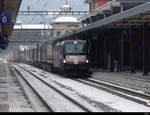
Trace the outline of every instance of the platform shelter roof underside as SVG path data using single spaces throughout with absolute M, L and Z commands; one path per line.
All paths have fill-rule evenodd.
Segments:
M 10 12 L 11 14 L 11 24 L 9 25 L 2 25 L 3 34 L 10 36 L 12 32 L 14 24 L 16 23 L 16 20 L 18 12 L 19 11 L 22 0 L 3 0 L 2 5 L 2 12 Z

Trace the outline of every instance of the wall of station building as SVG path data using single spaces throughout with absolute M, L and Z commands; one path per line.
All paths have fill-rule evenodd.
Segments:
M 143 30 L 143 27 L 138 27 L 140 28 L 130 29 L 110 29 L 99 32 L 102 30 L 98 30 L 90 33 L 93 33 L 88 37 L 89 41 L 89 56 L 92 68 L 98 68 L 105 69 L 109 71 L 114 71 L 115 63 L 116 60 L 117 62 L 117 71 L 141 71 L 150 71 L 150 59 L 149 61 L 150 55 L 150 38 L 149 40 L 150 34 L 150 29 Z
M 95 9 L 100 7 L 113 0 L 91 0 L 93 1 L 89 4 L 90 8 L 89 7 L 90 11 L 96 10 Z
M 89 29 L 87 33 L 88 35 L 89 57 L 91 63 L 91 67 L 94 68 L 99 68 L 106 69 L 113 72 L 117 64 L 117 71 L 131 71 L 133 74 L 135 71 L 139 71 L 143 72 L 143 75 L 146 75 L 149 71 L 150 73 L 150 38 L 149 40 L 150 34 L 150 29 L 149 25 L 143 22 L 141 25 L 142 26 L 134 25 L 136 27 L 129 27 L 129 24 L 125 29 L 124 25 L 123 25 L 118 28 L 117 27 L 113 28 L 104 28 L 100 27 L 95 29 L 90 30 Z M 90 9 L 91 11 L 96 9 L 96 8 L 100 7 L 108 2 L 112 1 L 110 0 L 91 0 L 93 1 L 90 5 Z M 94 20 L 93 16 L 92 16 L 83 21 L 83 26 L 85 21 L 86 25 L 90 25 L 90 24 L 95 22 L 97 17 L 96 15 Z M 123 7 L 123 11 L 135 6 L 137 6 L 133 4 L 130 6 L 125 6 Z M 119 8 L 119 12 L 117 12 L 118 14 L 121 10 L 121 7 L 117 7 Z
M 67 33 L 73 31 L 71 30 L 76 30 L 80 28 L 82 27 L 80 26 L 82 26 L 80 22 L 73 22 L 71 23 L 57 23 L 53 24 L 54 30 L 53 36 L 54 38 Z

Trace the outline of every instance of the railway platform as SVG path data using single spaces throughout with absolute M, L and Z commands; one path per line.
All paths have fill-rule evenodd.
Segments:
M 125 87 L 127 88 L 136 90 L 143 93 L 150 94 L 150 75 L 146 75 L 144 76 L 143 77 L 142 72 L 131 73 L 129 72 L 109 72 L 102 70 L 98 70 L 94 69 L 96 70 L 91 70 L 93 73 L 92 77 L 95 79 L 103 81 L 109 83 L 114 84 L 118 86 Z
M 30 88 L 16 73 L 5 60 L 0 60 L 0 112 L 45 112 L 47 111 L 43 104 Z
M 4 63 L 1 60 L 0 63 L 0 112 L 22 112 L 24 111 L 29 112 L 33 112 L 33 109 L 26 96 L 23 89 L 22 88 L 19 82 L 15 76 L 14 76 L 9 67 L 8 64 Z

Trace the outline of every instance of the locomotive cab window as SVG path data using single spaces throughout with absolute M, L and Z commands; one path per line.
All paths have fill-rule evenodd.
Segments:
M 72 42 L 70 43 L 66 43 L 65 46 L 65 53 L 70 54 L 77 54 L 84 53 L 82 54 L 86 53 L 86 43 L 78 42 L 80 43 Z

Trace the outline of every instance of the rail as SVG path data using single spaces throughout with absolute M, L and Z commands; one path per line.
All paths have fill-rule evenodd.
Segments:
M 117 95 L 124 98 L 131 100 L 137 103 L 142 104 L 146 106 L 150 107 L 150 95 L 148 95 L 141 93 L 137 92 L 133 90 L 121 87 L 119 87 L 115 85 L 104 82 L 90 78 L 86 79 L 72 79 L 74 80 L 82 83 L 88 85 L 95 87 L 99 89 L 105 90 L 106 91 L 115 95 Z
M 36 78 L 40 81 L 44 83 L 46 85 L 54 90 L 68 100 L 73 103 L 75 104 L 73 105 L 77 105 L 76 106 L 81 108 L 84 112 L 92 112 L 92 110 L 91 110 L 88 108 L 87 108 L 76 100 L 66 94 L 59 90 L 54 87 L 48 83 L 41 79 L 39 77 L 28 70 L 18 65 L 18 67 L 24 70 Z M 19 71 L 18 69 L 17 71 L 21 74 Z M 16 69 L 16 68 L 15 67 L 15 69 Z M 23 75 L 21 75 L 21 76 L 22 76 Z M 38 95 L 39 95 L 39 94 L 38 93 Z M 46 102 L 45 101 L 45 103 L 46 103 Z M 48 104 L 47 103 L 47 105 L 48 105 Z M 49 108 L 50 108 L 50 107 L 49 106 Z M 54 111 L 54 110 L 53 109 L 53 111 Z

